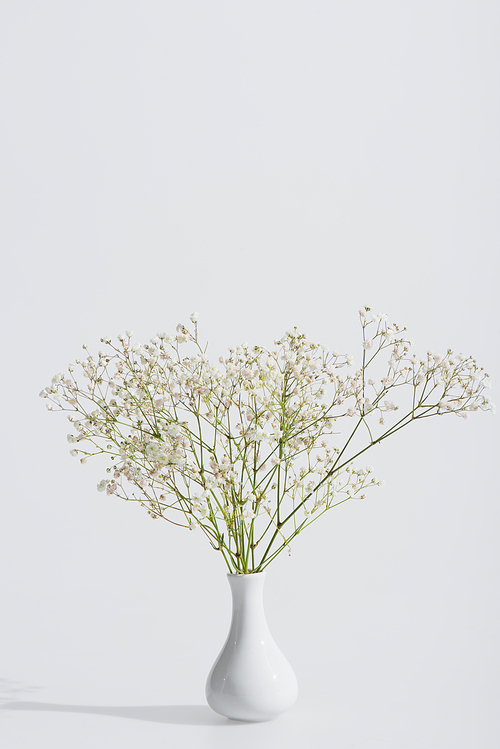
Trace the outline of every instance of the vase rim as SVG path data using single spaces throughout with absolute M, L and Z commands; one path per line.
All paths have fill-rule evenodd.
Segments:
M 239 577 L 241 578 L 246 577 L 250 577 L 265 576 L 267 571 L 263 570 L 265 571 L 250 573 L 227 573 L 227 577 Z

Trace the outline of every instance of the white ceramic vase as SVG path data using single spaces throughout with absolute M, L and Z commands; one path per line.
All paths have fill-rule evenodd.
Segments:
M 252 574 L 227 574 L 232 594 L 232 618 L 229 633 L 224 646 L 208 676 L 206 687 L 207 702 L 214 711 L 233 720 L 258 722 L 271 720 L 292 707 L 296 700 L 298 691 L 297 679 L 290 665 L 274 641 L 267 625 L 263 604 L 263 590 L 266 572 Z

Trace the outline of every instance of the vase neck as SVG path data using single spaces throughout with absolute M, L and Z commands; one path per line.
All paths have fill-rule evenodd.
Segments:
M 263 594 L 266 572 L 251 574 L 228 574 L 228 580 L 231 588 L 233 605 L 233 612 L 246 612 L 251 610 L 253 617 L 264 618 Z

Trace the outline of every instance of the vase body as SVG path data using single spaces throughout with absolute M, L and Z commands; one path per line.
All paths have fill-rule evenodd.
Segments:
M 206 686 L 207 702 L 214 711 L 231 719 L 245 721 L 265 721 L 273 719 L 290 708 L 296 700 L 298 691 L 297 681 L 294 672 L 272 637 L 266 622 L 263 603 L 263 590 L 266 572 L 252 574 L 227 574 L 232 594 L 232 617 L 229 633 L 223 648 L 209 674 Z

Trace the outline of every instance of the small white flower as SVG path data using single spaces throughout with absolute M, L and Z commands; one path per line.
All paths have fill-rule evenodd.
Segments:
M 104 478 L 103 480 L 101 480 L 97 486 L 98 491 L 101 492 L 105 491 L 107 486 L 107 482 Z
M 190 319 L 192 323 L 196 323 L 197 322 L 199 318 L 199 314 L 195 312 L 190 315 Z

